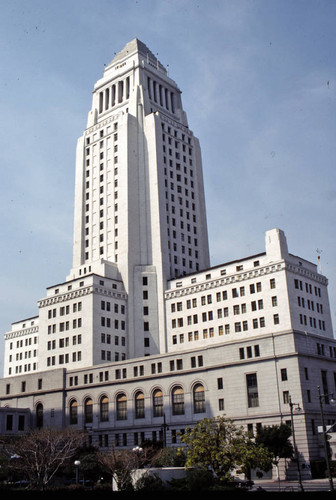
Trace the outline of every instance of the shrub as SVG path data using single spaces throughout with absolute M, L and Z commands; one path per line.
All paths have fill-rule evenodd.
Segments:
M 146 473 L 136 482 L 135 486 L 135 490 L 137 491 L 141 490 L 142 491 L 161 491 L 165 489 L 165 487 L 164 483 L 160 477 L 156 474 Z

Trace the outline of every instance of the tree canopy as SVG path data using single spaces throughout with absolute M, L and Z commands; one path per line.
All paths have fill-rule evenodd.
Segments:
M 255 443 L 250 437 L 248 433 L 234 424 L 232 420 L 224 417 L 219 417 L 215 418 L 206 418 L 200 421 L 192 428 L 188 428 L 185 433 L 181 438 L 182 442 L 187 445 L 187 456 L 186 467 L 195 467 L 212 470 L 215 476 L 221 481 L 229 480 L 233 471 L 242 472 L 247 475 L 250 468 L 258 468 L 266 471 L 270 469 L 272 465 L 271 455 L 264 445 Z
M 256 438 L 256 443 L 264 445 L 272 454 L 274 460 L 277 461 L 281 458 L 290 458 L 293 454 L 293 447 L 289 439 L 292 433 L 290 426 L 283 423 L 279 425 L 267 426 L 268 427 L 261 426 L 258 430 Z

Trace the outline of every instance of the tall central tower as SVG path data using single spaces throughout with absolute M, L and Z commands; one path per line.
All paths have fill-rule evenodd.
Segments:
M 106 66 L 103 77 L 94 85 L 92 107 L 89 113 L 87 127 L 77 146 L 75 196 L 73 265 L 68 280 L 79 277 L 84 269 L 110 276 L 119 275 L 128 296 L 127 313 L 129 357 L 144 356 L 144 345 L 148 354 L 166 351 L 164 292 L 168 280 L 210 266 L 201 156 L 199 142 L 189 130 L 186 115 L 182 107 L 180 90 L 159 61 L 143 43 L 135 38 Z

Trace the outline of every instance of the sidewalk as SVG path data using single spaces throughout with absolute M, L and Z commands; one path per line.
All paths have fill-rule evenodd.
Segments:
M 271 480 L 264 479 L 266 480 L 254 480 L 254 489 L 260 487 L 267 491 L 278 492 L 276 491 L 285 492 L 299 492 L 301 491 L 299 483 L 297 480 L 292 481 L 280 480 L 281 481 L 270 479 Z M 328 478 L 322 478 L 318 479 L 302 480 L 303 491 L 305 492 L 330 491 L 330 486 Z M 336 480 L 334 477 L 333 481 L 334 489 L 336 495 Z

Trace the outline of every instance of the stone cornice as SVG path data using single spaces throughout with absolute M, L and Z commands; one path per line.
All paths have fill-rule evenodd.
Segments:
M 38 325 L 27 328 L 25 328 L 15 331 L 9 332 L 4 335 L 4 339 L 7 340 L 19 337 L 37 333 L 39 332 L 39 328 Z
M 275 273 L 285 269 L 285 263 L 283 262 L 269 265 L 232 275 L 229 275 L 216 278 L 197 284 L 192 284 L 179 288 L 172 289 L 165 292 L 165 298 L 168 299 L 181 296 L 217 288 L 221 287 L 225 285 L 230 285 L 243 282 L 252 279 Z M 182 276 L 181 281 L 184 280 Z
M 121 299 L 126 300 L 128 295 L 124 292 L 102 288 L 92 284 L 92 285 L 82 288 L 78 290 L 70 291 L 63 294 L 59 294 L 54 296 L 45 298 L 38 301 L 38 307 L 40 308 L 50 306 L 59 303 L 65 302 L 69 300 L 80 298 L 93 293 L 97 293 L 103 296 L 111 297 L 117 299 Z
M 106 118 L 96 124 L 92 126 L 87 128 L 84 132 L 84 136 L 86 136 L 94 132 L 119 119 L 120 119 L 123 114 L 119 111 L 114 114 L 113 115 Z
M 321 284 L 326 285 L 328 284 L 328 279 L 324 276 L 314 272 L 302 266 L 286 262 L 286 270 L 290 271 L 303 277 L 309 278 Z

